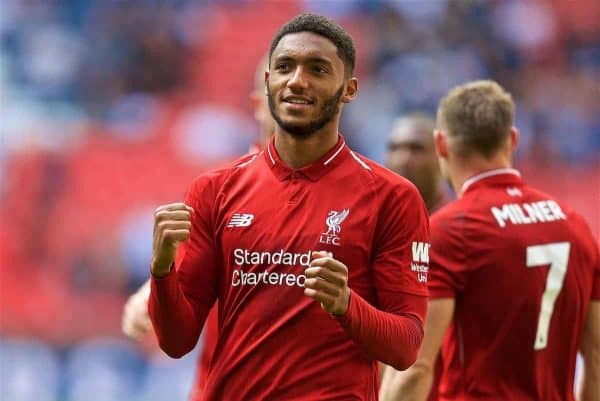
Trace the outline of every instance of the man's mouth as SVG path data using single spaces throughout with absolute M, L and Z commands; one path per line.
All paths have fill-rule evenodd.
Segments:
M 299 96 L 288 96 L 284 98 L 283 97 L 283 102 L 286 103 L 296 105 L 310 105 L 315 104 L 313 100 L 307 97 Z

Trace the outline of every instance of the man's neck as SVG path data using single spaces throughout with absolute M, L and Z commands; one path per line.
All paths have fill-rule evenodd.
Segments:
M 463 187 L 465 182 L 472 177 L 487 171 L 506 168 L 511 168 L 511 164 L 510 161 L 502 157 L 495 157 L 491 159 L 484 159 L 480 157 L 476 157 L 464 162 L 457 162 L 453 172 L 450 178 L 453 188 L 458 197 L 462 196 Z
M 297 138 L 276 128 L 275 137 L 275 147 L 280 158 L 285 164 L 294 169 L 297 169 L 311 164 L 323 157 L 329 151 L 335 146 L 338 140 L 338 132 L 330 130 L 315 133 L 306 138 Z
M 437 184 L 433 186 L 431 191 L 423 194 L 424 201 L 426 205 L 427 209 L 430 214 L 439 208 L 441 202 L 444 197 L 445 190 L 443 184 L 440 178 L 437 183 Z

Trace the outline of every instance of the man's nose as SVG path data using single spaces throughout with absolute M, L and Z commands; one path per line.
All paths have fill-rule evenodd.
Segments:
M 393 164 L 395 168 L 404 170 L 408 168 L 412 165 L 412 158 L 410 152 L 403 150 L 397 150 L 390 155 L 390 160 Z
M 308 88 L 308 81 L 304 69 L 301 67 L 297 67 L 294 71 L 287 83 L 288 87 L 293 90 L 300 90 Z

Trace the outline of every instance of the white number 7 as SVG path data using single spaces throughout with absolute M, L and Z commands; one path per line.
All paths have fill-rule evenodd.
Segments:
M 547 345 L 549 327 L 554 308 L 555 301 L 562 288 L 567 268 L 570 249 L 570 242 L 560 242 L 541 245 L 531 246 L 527 247 L 526 266 L 530 268 L 541 266 L 550 265 L 549 272 L 547 278 L 545 290 L 542 297 L 540 312 L 534 345 L 535 350 L 544 349 Z

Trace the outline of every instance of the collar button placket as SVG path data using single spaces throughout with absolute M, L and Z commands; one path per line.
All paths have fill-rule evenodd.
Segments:
M 300 174 L 294 171 L 291 175 L 290 184 L 289 182 L 290 192 L 289 190 L 290 195 L 288 203 L 293 204 L 297 203 L 299 196 L 300 191 L 301 193 L 301 185 Z

